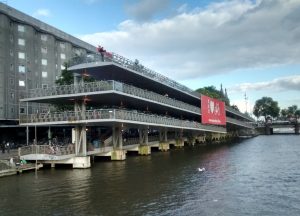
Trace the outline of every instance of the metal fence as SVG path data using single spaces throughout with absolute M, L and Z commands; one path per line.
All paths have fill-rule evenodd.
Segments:
M 199 107 L 193 106 L 183 102 L 158 94 L 154 92 L 145 90 L 129 85 L 120 82 L 114 81 L 100 81 L 96 82 L 91 82 L 75 85 L 68 85 L 56 86 L 45 88 L 32 89 L 28 91 L 27 98 L 31 98 L 51 96 L 64 95 L 83 93 L 99 92 L 104 91 L 113 90 L 117 91 L 138 97 L 145 99 L 150 100 L 157 103 L 160 103 L 171 106 L 181 109 L 186 110 L 200 114 L 201 111 Z
M 234 118 L 226 117 L 226 121 L 233 124 L 241 126 L 248 128 L 252 128 L 253 129 L 254 127 L 254 123 L 252 122 L 246 122 L 235 119 Z
M 66 146 L 59 146 L 41 145 L 32 145 L 20 147 L 19 152 L 20 156 L 31 154 L 43 154 L 60 156 L 64 155 L 75 154 L 75 148 L 74 144 L 70 144 Z
M 0 160 L 0 172 L 3 171 L 10 170 L 14 168 L 16 168 L 11 164 L 10 163 L 8 160 Z
M 84 56 L 78 56 L 74 58 L 70 61 L 69 65 L 72 66 L 85 63 L 97 62 L 102 61 L 113 62 L 124 67 L 135 71 L 145 76 L 157 81 L 166 85 L 195 96 L 199 98 L 200 94 L 177 82 L 144 66 L 140 64 L 137 60 L 133 61 L 115 53 L 109 53 L 109 55 L 104 55 L 107 53 L 103 53 L 103 57 L 99 54 L 91 54 Z
M 182 120 L 169 117 L 152 114 L 148 114 L 140 112 L 134 110 L 112 109 L 98 109 L 94 110 L 89 110 L 84 112 L 80 112 L 70 111 L 50 113 L 30 114 L 31 115 L 21 114 L 20 117 L 20 124 L 24 124 L 45 123 L 55 122 L 56 124 L 63 123 L 81 123 L 86 122 L 89 120 L 111 120 L 118 121 L 116 120 L 129 121 L 138 124 L 149 124 L 161 126 L 165 126 L 181 128 L 186 128 L 198 130 L 222 132 L 226 132 L 226 129 L 223 127 L 214 126 L 210 125 L 203 125 L 200 123 L 194 121 Z

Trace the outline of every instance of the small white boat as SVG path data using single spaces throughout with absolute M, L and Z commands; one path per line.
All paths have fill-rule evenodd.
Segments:
M 204 172 L 205 170 L 204 166 L 203 168 L 198 168 L 199 173 L 200 172 Z

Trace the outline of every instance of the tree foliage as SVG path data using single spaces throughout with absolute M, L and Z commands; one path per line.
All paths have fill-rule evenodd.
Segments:
M 237 105 L 231 105 L 231 109 L 232 108 L 237 111 L 240 111 Z
M 215 86 L 208 86 L 206 87 L 200 88 L 196 90 L 198 92 L 209 97 L 217 99 L 226 102 L 224 103 L 228 106 L 230 105 L 230 101 L 226 93 L 225 95 L 224 92 L 219 90 L 217 90 Z
M 278 105 L 278 102 L 273 100 L 271 97 L 262 97 L 262 98 L 256 101 L 255 104 L 253 112 L 254 115 L 258 118 L 262 116 L 265 118 L 266 121 L 268 115 L 274 118 L 279 116 L 280 109 Z
M 300 109 L 298 109 L 297 105 L 293 105 L 286 108 L 287 109 L 282 109 L 280 113 L 282 118 L 299 118 L 300 114 Z
M 61 74 L 60 78 L 55 81 L 56 85 L 70 85 L 74 83 L 74 77 L 72 72 L 68 70 L 68 63 L 65 62 L 64 64 L 64 68 L 61 72 Z M 65 104 L 56 104 L 55 107 L 57 111 L 69 111 L 74 109 L 74 107 L 73 105 Z M 91 82 L 95 81 L 95 79 L 91 77 L 86 76 L 83 78 L 84 82 Z
M 68 63 L 65 62 L 64 64 L 64 68 L 61 72 L 61 77 L 54 82 L 58 85 L 68 85 L 73 84 L 74 80 L 73 75 L 73 73 L 67 70 L 68 68 Z

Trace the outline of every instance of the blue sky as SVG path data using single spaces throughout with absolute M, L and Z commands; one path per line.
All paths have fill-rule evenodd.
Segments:
M 294 104 L 300 106 L 300 29 L 299 25 L 300 17 L 300 0 L 234 0 L 230 1 L 220 0 L 139 0 L 68 0 L 64 1 L 54 0 L 6 0 L 7 4 L 23 12 L 84 40 L 96 46 L 100 44 L 110 51 L 115 52 L 131 59 L 139 59 L 142 64 L 179 82 L 193 89 L 213 85 L 220 89 L 221 82 L 228 91 L 232 104 L 238 105 L 242 111 L 246 111 L 244 95 L 247 94 L 247 111 L 251 111 L 256 100 L 264 96 L 269 96 L 278 101 L 281 109 Z

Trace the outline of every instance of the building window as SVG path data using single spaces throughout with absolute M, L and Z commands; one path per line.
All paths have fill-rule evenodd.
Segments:
M 47 47 L 41 47 L 41 52 L 46 54 L 47 52 Z
M 47 41 L 47 35 L 43 34 L 41 36 L 41 40 L 43 41 Z
M 25 59 L 25 53 L 21 52 L 19 52 L 18 55 L 19 59 Z
M 65 43 L 61 42 L 60 45 L 61 49 L 65 49 Z
M 46 84 L 42 84 L 42 88 L 45 89 L 49 88 L 48 87 L 48 85 Z
M 18 45 L 25 46 L 25 40 L 20 38 L 18 40 Z
M 13 42 L 13 35 L 10 35 L 10 41 Z
M 10 54 L 11 58 L 13 55 L 13 51 L 14 50 L 10 49 Z
M 11 113 L 14 113 L 14 108 L 11 108 Z
M 25 27 L 22 25 L 18 25 L 18 31 L 21 32 L 25 32 Z
M 12 72 L 14 68 L 13 64 L 10 64 L 10 69 Z
M 25 81 L 21 80 L 19 80 L 19 86 L 21 87 L 25 87 Z
M 63 53 L 60 54 L 61 59 L 66 59 L 66 55 Z
M 43 78 L 47 78 L 48 77 L 48 73 L 46 71 L 42 71 L 42 76 Z
M 43 59 L 41 60 L 42 64 L 43 65 L 47 65 L 47 59 Z
M 14 99 L 15 96 L 14 93 L 11 92 L 10 94 L 10 98 L 13 99 Z
M 19 68 L 19 72 L 21 73 L 25 73 L 25 66 L 24 65 L 20 65 Z
M 23 114 L 25 113 L 25 108 L 23 107 L 20 108 L 20 113 Z
M 65 68 L 65 66 L 63 65 L 61 65 L 61 70 L 64 70 Z

